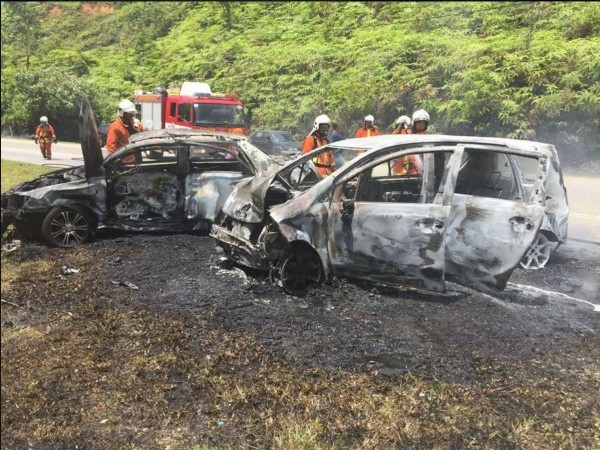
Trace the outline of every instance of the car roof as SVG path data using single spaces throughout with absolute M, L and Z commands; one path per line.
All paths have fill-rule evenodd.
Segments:
M 253 132 L 253 134 L 259 132 L 280 133 L 290 133 L 291 135 L 291 132 L 287 130 L 257 130 Z
M 247 137 L 244 135 L 222 132 L 199 130 L 169 129 L 160 129 L 140 132 L 130 136 L 130 143 L 111 154 L 106 157 L 105 162 L 109 162 L 120 157 L 124 153 L 136 148 L 148 145 L 172 145 L 178 142 L 188 141 L 195 141 L 201 143 L 214 143 L 216 144 L 226 142 L 236 143 L 239 141 L 246 141 Z
M 552 145 L 533 141 L 490 137 L 464 136 L 438 135 L 381 135 L 367 138 L 353 138 L 339 141 L 327 145 L 331 147 L 354 149 L 359 150 L 368 150 L 387 147 L 392 145 L 421 144 L 440 145 L 447 144 L 451 145 L 456 144 L 479 144 L 500 146 L 522 150 L 538 151 L 543 149 L 547 151 Z

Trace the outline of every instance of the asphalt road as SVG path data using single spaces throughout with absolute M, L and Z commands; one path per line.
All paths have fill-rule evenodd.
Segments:
M 1 159 L 31 163 L 46 166 L 54 166 L 58 167 L 71 166 L 78 166 L 83 164 L 83 157 L 80 143 L 60 142 L 52 145 L 52 155 L 53 159 L 50 161 L 43 159 L 38 145 L 32 140 L 9 138 L 1 138 Z M 107 152 L 103 150 L 105 157 Z

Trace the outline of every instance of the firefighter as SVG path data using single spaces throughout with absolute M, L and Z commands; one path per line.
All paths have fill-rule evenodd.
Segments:
M 304 154 L 321 147 L 329 143 L 328 138 L 328 133 L 331 126 L 331 119 L 326 115 L 320 115 L 315 119 L 313 128 L 308 136 L 304 140 L 302 148 L 302 154 Z M 313 158 L 312 160 L 318 171 L 324 176 L 331 174 L 336 169 L 333 155 L 331 151 L 327 151 Z
M 417 176 L 422 174 L 423 163 L 422 165 L 421 155 L 410 155 L 406 155 L 398 159 L 392 168 L 392 172 L 394 175 L 407 176 Z M 421 109 L 414 112 L 412 118 L 412 133 L 408 134 L 418 134 L 422 135 L 427 134 L 427 129 L 430 118 L 428 113 L 425 110 Z
M 402 115 L 396 119 L 395 124 L 396 128 L 393 130 L 392 134 L 412 134 L 412 122 L 410 116 Z
M 109 155 L 115 152 L 129 143 L 129 139 L 130 135 L 134 134 L 138 131 L 134 128 L 134 119 L 137 112 L 134 104 L 129 100 L 122 100 L 118 106 L 118 116 L 110 125 L 107 132 L 106 147 Z M 131 155 L 123 159 L 123 163 L 133 163 L 134 159 Z
M 358 138 L 376 136 L 380 135 L 379 127 L 373 126 L 374 118 L 372 115 L 367 115 L 364 119 L 364 123 L 363 127 L 358 130 L 354 138 Z
M 41 152 L 45 160 L 46 159 L 51 160 L 52 155 L 51 150 L 52 143 L 57 143 L 57 139 L 54 128 L 48 123 L 48 119 L 45 115 L 40 118 L 40 124 L 37 128 L 35 134 L 34 140 L 36 144 L 40 143 L 39 144 Z
M 427 132 L 428 124 L 430 120 L 430 116 L 423 108 L 414 112 L 412 118 L 412 134 L 428 134 Z

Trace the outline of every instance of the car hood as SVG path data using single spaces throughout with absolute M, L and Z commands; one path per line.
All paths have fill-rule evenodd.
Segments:
M 85 174 L 86 178 L 88 179 L 102 174 L 102 165 L 103 159 L 101 142 L 93 112 L 90 104 L 88 100 L 84 98 L 81 105 L 78 123 L 79 125 L 79 136 L 84 160 Z
M 265 200 L 267 196 L 267 191 L 274 182 L 277 176 L 282 171 L 278 171 L 265 176 L 257 176 L 240 181 L 236 186 L 225 203 L 222 210 L 225 214 L 237 220 L 249 223 L 259 223 L 265 218 Z M 333 183 L 334 177 L 330 176 L 320 181 L 306 191 L 288 190 L 291 198 L 283 204 L 288 205 L 292 204 L 297 205 L 281 216 L 285 218 L 289 214 L 299 213 L 309 206 L 316 197 Z M 279 205 L 275 205 L 271 210 L 283 211 Z M 286 189 L 282 185 L 281 189 Z

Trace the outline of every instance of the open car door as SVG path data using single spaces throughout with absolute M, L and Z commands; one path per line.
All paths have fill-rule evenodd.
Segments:
M 524 193 L 512 166 L 508 160 L 508 151 L 482 146 L 467 146 L 462 159 L 453 198 L 450 220 L 446 232 L 446 273 L 488 289 L 503 291 L 511 274 L 533 242 L 536 237 L 544 216 L 544 179 L 546 172 L 547 158 L 533 152 L 515 151 L 521 156 L 538 159 L 539 174 L 535 185 L 529 194 Z

